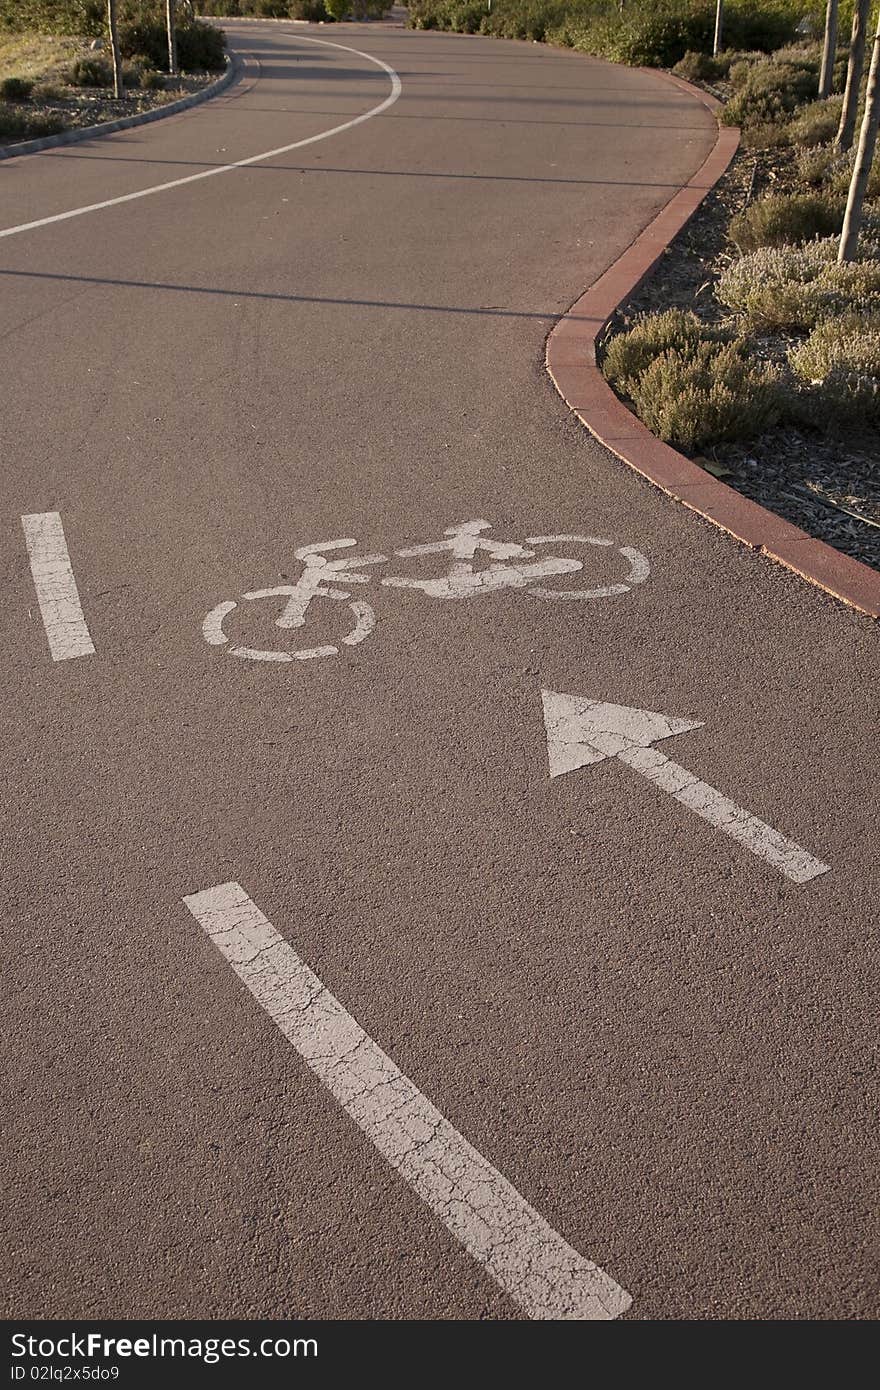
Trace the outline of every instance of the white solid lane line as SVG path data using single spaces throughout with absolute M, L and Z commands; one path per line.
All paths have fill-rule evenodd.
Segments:
M 184 903 L 291 1044 L 385 1158 L 503 1290 L 533 1319 L 609 1320 L 627 1311 L 632 1297 L 607 1274 L 567 1244 L 496 1169 L 464 1139 L 364 1031 L 266 919 L 238 883 L 231 882 L 185 897 Z
M 82 611 L 59 512 L 24 515 L 22 521 L 34 585 L 53 661 L 59 661 L 94 654 L 95 650 Z
M 0 239 L 136 200 L 262 162 L 342 133 L 384 112 L 399 98 L 403 86 L 395 70 L 380 59 L 351 47 L 297 34 L 298 40 L 330 47 L 358 56 L 382 69 L 390 77 L 392 90 L 384 101 L 366 112 L 340 125 L 298 141 L 237 161 L 120 196 L 0 230 Z

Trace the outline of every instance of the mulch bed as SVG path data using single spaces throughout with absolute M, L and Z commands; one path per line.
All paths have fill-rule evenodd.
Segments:
M 62 87 L 63 95 L 49 100 L 30 99 L 26 102 L 10 104 L 13 109 L 26 116 L 52 115 L 60 117 L 66 129 L 80 129 L 141 113 L 169 103 L 204 88 L 218 79 L 219 73 L 201 73 L 176 76 L 168 79 L 168 89 L 156 91 L 128 88 L 124 99 L 115 100 L 110 89 Z M 32 137 L 28 136 L 5 137 L 0 134 L 0 146 L 8 147 Z
M 690 455 L 724 482 L 846 554 L 880 569 L 880 434 L 872 430 L 842 432 L 835 437 L 788 426 L 771 430 L 748 445 L 719 443 L 706 455 Z M 795 192 L 789 151 L 740 151 L 731 167 L 663 257 L 652 275 L 616 313 L 605 336 L 627 329 L 638 315 L 677 307 L 690 310 L 708 322 L 725 317 L 712 292 L 716 280 L 737 254 L 726 235 L 731 218 L 753 198 L 767 192 Z M 774 339 L 756 342 L 756 352 L 782 362 L 791 340 Z

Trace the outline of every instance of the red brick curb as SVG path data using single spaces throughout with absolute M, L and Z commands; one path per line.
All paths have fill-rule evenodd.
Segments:
M 720 126 L 717 142 L 703 165 L 686 186 L 676 194 L 622 256 L 572 306 L 551 331 L 546 346 L 546 367 L 557 390 L 578 418 L 611 452 L 662 490 L 736 538 L 871 617 L 880 617 L 880 573 L 818 540 L 729 487 L 655 437 L 612 391 L 596 364 L 596 340 L 620 303 L 633 293 L 726 170 L 738 146 L 740 134 L 736 128 Z M 662 74 L 714 111 L 721 103 L 679 79 Z

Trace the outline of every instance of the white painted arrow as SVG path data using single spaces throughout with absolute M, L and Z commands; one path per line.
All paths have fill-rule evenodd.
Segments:
M 609 758 L 617 758 L 796 883 L 804 883 L 829 871 L 830 866 L 814 858 L 808 852 L 700 780 L 652 746 L 657 741 L 704 726 L 699 721 L 675 719 L 662 714 L 543 689 L 542 694 L 551 778 Z

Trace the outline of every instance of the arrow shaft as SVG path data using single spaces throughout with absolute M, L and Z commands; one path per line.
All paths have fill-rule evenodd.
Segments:
M 712 825 L 775 868 L 794 883 L 804 883 L 828 871 L 830 866 L 816 859 L 803 848 L 739 806 L 652 746 L 627 748 L 615 756 Z

